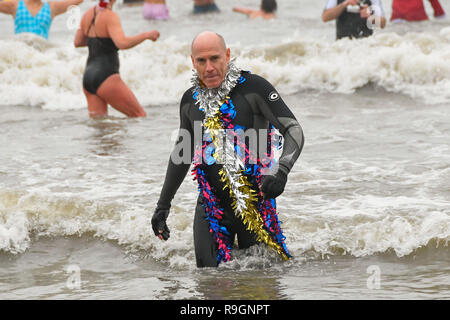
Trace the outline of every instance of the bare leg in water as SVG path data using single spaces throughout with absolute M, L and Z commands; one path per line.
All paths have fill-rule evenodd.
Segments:
M 118 73 L 107 78 L 98 89 L 96 95 L 88 92 L 83 88 L 88 104 L 89 115 L 91 118 L 104 117 L 108 115 L 108 110 L 107 105 L 109 104 L 115 109 L 129 117 L 146 117 L 146 113 L 139 103 L 137 99 L 133 93 L 123 81 Z

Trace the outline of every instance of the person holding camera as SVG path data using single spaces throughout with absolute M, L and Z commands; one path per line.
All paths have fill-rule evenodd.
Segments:
M 374 27 L 384 28 L 386 24 L 386 19 L 381 0 L 328 0 L 322 15 L 322 20 L 325 22 L 333 20 L 336 20 L 336 36 L 338 40 L 347 37 L 352 39 L 372 36 Z

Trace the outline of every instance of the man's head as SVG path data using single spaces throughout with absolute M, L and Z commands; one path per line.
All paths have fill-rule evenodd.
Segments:
M 196 36 L 192 42 L 191 55 L 192 62 L 201 81 L 209 88 L 216 88 L 220 86 L 226 75 L 230 58 L 230 49 L 226 47 L 225 41 L 222 36 L 216 33 L 208 31 L 205 31 Z

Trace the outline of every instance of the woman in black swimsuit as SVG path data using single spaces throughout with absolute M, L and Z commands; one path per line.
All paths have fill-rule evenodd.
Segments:
M 107 1 L 101 0 L 99 5 L 89 9 L 83 16 L 78 30 L 74 42 L 75 47 L 89 46 L 89 54 L 83 79 L 83 89 L 87 99 L 89 113 L 90 117 L 102 117 L 108 114 L 107 104 L 111 105 L 112 107 L 130 117 L 145 117 L 146 113 L 137 100 L 133 93 L 122 80 L 119 74 L 119 64 L 118 49 L 130 49 L 146 40 L 156 41 L 159 37 L 159 32 L 155 30 L 144 32 L 134 36 L 127 37 L 124 33 L 121 25 L 119 16 L 111 10 L 116 0 Z

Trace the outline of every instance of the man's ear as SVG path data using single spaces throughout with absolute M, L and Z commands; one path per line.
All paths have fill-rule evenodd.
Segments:
M 195 67 L 195 64 L 193 56 L 191 54 L 190 58 L 191 56 L 191 60 L 194 67 Z
M 231 61 L 230 60 L 231 54 L 230 48 L 227 48 L 226 55 L 227 62 Z

